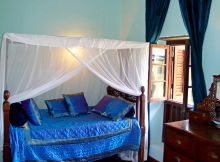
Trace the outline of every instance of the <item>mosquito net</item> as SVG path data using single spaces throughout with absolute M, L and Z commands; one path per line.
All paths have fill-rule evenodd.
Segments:
M 78 79 L 79 84 L 74 84 L 75 87 L 81 87 L 80 90 L 84 91 L 85 87 L 78 85 L 88 85 L 83 83 L 94 81 L 93 86 L 89 88 L 92 94 L 85 93 L 93 105 L 98 98 L 93 96 L 100 96 L 99 92 L 101 87 L 104 87 L 103 83 L 111 86 L 123 92 L 133 95 L 141 95 L 140 87 L 144 85 L 147 89 L 148 77 L 148 58 L 149 44 L 147 43 L 121 41 L 115 40 L 99 39 L 70 37 L 63 37 L 36 35 L 27 35 L 21 34 L 7 33 L 3 36 L 0 60 L 0 72 L 1 76 L 0 81 L 0 90 L 2 95 L 5 89 L 7 89 L 11 92 L 11 96 L 9 100 L 12 103 L 35 97 L 51 90 L 59 86 L 68 80 L 84 75 L 97 77 L 90 77 Z M 3 95 L 0 99 L 1 104 L 0 115 L 0 131 L 1 149 L 2 151 L 3 137 L 3 111 L 2 107 L 3 99 Z

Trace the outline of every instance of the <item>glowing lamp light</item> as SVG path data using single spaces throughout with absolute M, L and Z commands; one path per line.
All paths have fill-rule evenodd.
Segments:
M 75 54 L 78 54 L 79 52 L 79 47 L 72 47 L 71 49 L 70 47 L 70 51 Z
M 71 54 L 76 56 L 82 58 L 86 56 L 85 53 L 85 52 L 84 48 L 77 46 L 79 47 L 75 46 L 74 47 L 68 48 L 68 50 Z

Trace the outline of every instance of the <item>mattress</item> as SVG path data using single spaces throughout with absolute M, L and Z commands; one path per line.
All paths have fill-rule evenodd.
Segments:
M 91 161 L 118 153 L 127 150 L 138 150 L 140 143 L 140 129 L 137 120 L 134 118 L 130 119 L 130 118 L 118 121 L 113 121 L 108 118 L 92 112 L 87 114 L 83 114 L 75 117 L 71 116 L 67 117 L 54 118 L 49 116 L 46 110 L 42 110 L 40 111 L 42 122 L 42 126 L 35 126 L 29 123 L 23 128 L 16 128 L 10 125 L 10 138 L 11 152 L 13 161 L 25 161 L 32 160 L 41 161 L 45 160 L 66 161 Z

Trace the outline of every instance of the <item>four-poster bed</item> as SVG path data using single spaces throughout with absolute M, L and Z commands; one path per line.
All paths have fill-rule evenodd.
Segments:
M 118 41 L 114 40 L 83 38 L 29 35 L 6 33 L 3 38 L 1 51 L 0 64 L 0 70 L 3 77 L 0 80 L 0 91 L 5 94 L 1 99 L 1 103 L 5 102 L 0 112 L 0 116 L 4 116 L 4 126 L 0 126 L 0 140 L 2 140 L 4 131 L 4 137 L 3 154 L 6 161 L 10 154 L 10 144 L 11 148 L 12 157 L 19 155 L 15 158 L 25 160 L 53 160 L 62 159 L 62 157 L 51 159 L 46 155 L 43 157 L 31 157 L 40 153 L 34 150 L 45 149 L 44 146 L 51 150 L 50 145 L 44 145 L 51 142 L 55 149 L 56 145 L 53 142 L 57 143 L 55 135 L 51 140 L 42 134 L 42 130 L 49 127 L 53 130 L 51 123 L 56 123 L 56 121 L 62 121 L 79 123 L 78 119 L 82 120 L 83 124 L 89 128 L 89 122 L 102 124 L 105 123 L 113 126 L 111 131 L 116 130 L 116 132 L 106 132 L 105 126 L 100 128 L 106 133 L 102 135 L 108 142 L 111 146 L 111 140 L 120 139 L 122 143 L 118 142 L 113 148 L 107 146 L 107 150 L 103 150 L 100 145 L 101 152 L 94 152 L 94 156 L 99 156 L 95 158 L 91 158 L 91 154 L 77 156 L 72 159 L 93 160 L 121 152 L 122 151 L 139 149 L 138 156 L 138 162 L 144 161 L 144 156 L 146 155 L 148 127 L 144 127 L 147 120 L 147 114 L 145 114 L 145 102 L 144 87 L 147 87 L 147 75 L 148 51 L 149 43 Z M 92 112 L 85 115 L 80 115 L 76 117 L 56 118 L 48 118 L 48 113 L 42 110 L 40 112 L 42 119 L 42 125 L 38 126 L 33 126 L 28 124 L 27 128 L 17 128 L 10 125 L 9 120 L 10 103 L 21 102 L 28 99 L 34 98 L 54 89 L 56 94 L 70 94 L 73 92 L 84 92 L 88 101 L 89 105 L 93 105 L 105 94 L 102 83 L 109 85 L 107 89 L 107 94 L 111 96 L 116 96 L 116 98 L 122 98 L 136 104 L 136 117 L 139 122 L 134 121 L 137 119 L 126 117 L 115 121 L 103 116 L 103 113 L 99 115 Z M 55 89 L 71 78 L 79 78 L 77 82 L 70 86 L 73 91 L 66 87 L 67 92 Z M 63 146 L 58 146 L 63 149 L 66 145 L 69 149 L 82 145 L 71 135 L 70 135 L 74 142 L 72 148 L 72 143 L 67 143 L 59 138 L 57 142 L 62 142 Z M 80 141 L 86 139 L 95 143 L 99 143 L 99 135 L 91 140 L 89 136 L 80 136 Z M 91 78 L 80 78 L 79 76 L 86 74 L 83 70 L 84 69 L 100 80 L 95 80 Z M 92 83 L 92 86 L 98 87 L 97 92 L 88 88 L 88 83 Z M 120 105 L 115 105 L 117 108 L 109 109 L 109 103 L 108 108 L 110 112 L 121 110 Z M 63 159 L 67 160 L 73 156 L 68 152 Z M 32 133 L 36 132 L 41 135 L 40 139 Z M 89 148 L 84 141 L 83 148 Z M 22 145 L 16 149 L 16 143 Z M 92 128 L 96 129 L 96 125 L 91 125 Z M 94 121 L 94 116 L 100 120 Z M 133 153 L 131 159 L 136 159 Z M 26 65 L 21 64 L 25 59 Z M 45 138 L 50 141 L 41 141 Z M 83 87 L 80 83 L 86 83 Z M 106 152 L 106 156 L 100 154 Z M 53 97 L 54 92 L 50 93 Z M 20 156 L 19 151 L 23 152 Z M 84 132 L 90 132 L 89 129 Z M 62 156 L 57 153 L 56 156 Z M 89 120 L 85 120 L 88 116 Z M 80 152 L 84 152 L 82 148 Z M 132 149 L 133 144 L 135 149 Z M 34 141 L 32 137 L 35 136 Z
M 140 147 L 138 153 L 138 161 L 140 162 L 144 161 L 144 157 L 145 129 L 145 97 L 144 92 L 145 90 L 143 85 L 141 88 L 142 94 L 139 96 L 135 96 L 129 95 L 125 93 L 119 91 L 109 86 L 107 88 L 107 94 L 117 97 L 121 97 L 127 100 L 136 104 L 136 112 L 135 116 L 138 118 L 141 130 L 141 140 Z M 3 156 L 4 161 L 11 161 L 10 145 L 9 138 L 9 118 L 10 104 L 8 100 L 10 96 L 10 92 L 7 90 L 5 90 L 4 93 L 4 101 L 3 105 L 4 115 L 4 137 Z

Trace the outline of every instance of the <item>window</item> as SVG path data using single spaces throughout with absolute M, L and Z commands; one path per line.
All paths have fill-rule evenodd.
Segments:
M 190 49 L 189 38 L 184 36 L 185 37 L 171 37 L 161 38 L 161 40 L 165 41 L 166 45 L 162 45 L 154 44 L 150 46 L 149 82 L 149 101 L 151 102 L 165 100 L 172 100 L 176 102 L 182 103 L 186 108 L 188 104 L 193 105 L 192 93 L 191 76 L 191 72 Z
M 150 78 L 149 83 L 149 90 L 150 102 L 163 100 L 167 97 L 168 77 L 168 70 L 169 56 L 168 58 L 169 52 L 169 47 L 165 45 L 150 44 L 150 69 L 149 74 Z

